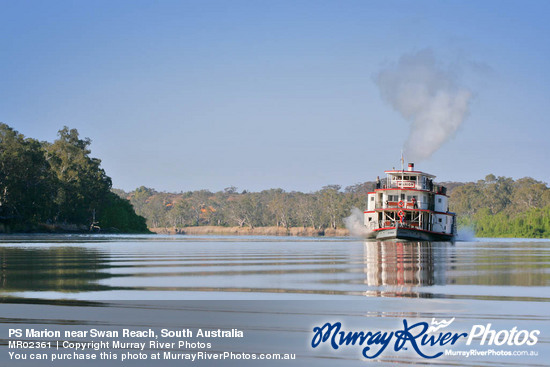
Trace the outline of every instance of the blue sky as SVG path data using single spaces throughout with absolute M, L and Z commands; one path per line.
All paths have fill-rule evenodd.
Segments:
M 52 142 L 63 125 L 78 129 L 82 136 L 92 138 L 92 155 L 100 158 L 115 187 L 130 190 L 142 185 L 165 191 L 218 190 L 231 186 L 254 191 L 278 187 L 288 190 L 314 191 L 328 184 L 350 185 L 373 179 L 387 169 L 399 166 L 400 152 L 408 136 L 410 124 L 383 99 L 374 80 L 378 72 L 395 64 L 404 55 L 430 49 L 441 68 L 452 74 L 456 83 L 472 92 L 468 115 L 451 139 L 429 158 L 416 164 L 417 169 L 436 174 L 441 181 L 465 181 L 481 179 L 488 173 L 517 178 L 529 176 L 549 183 L 550 91 L 550 23 L 550 2 L 540 1 L 201 1 L 0 1 L 0 119 L 27 136 Z

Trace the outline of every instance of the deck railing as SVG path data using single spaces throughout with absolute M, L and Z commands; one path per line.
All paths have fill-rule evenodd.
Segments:
M 399 186 L 398 182 L 393 184 L 385 185 L 381 185 L 381 188 L 388 189 L 400 189 L 404 190 L 408 189 L 425 190 L 438 194 L 446 195 L 447 191 L 447 187 L 440 185 L 431 185 L 431 187 L 427 185 L 424 186 L 420 184 L 415 184 L 414 186 L 410 187 L 405 187 Z
M 432 205 L 431 209 L 427 202 L 417 202 L 417 206 L 418 207 L 414 208 L 414 204 L 411 202 L 404 201 L 404 205 L 403 207 L 399 207 L 398 202 L 379 203 L 375 204 L 375 209 L 415 209 L 430 210 L 434 210 Z
M 419 222 L 417 221 L 406 221 L 406 220 L 401 222 L 400 220 L 383 220 L 379 221 L 374 221 L 369 223 L 369 229 L 377 229 L 382 228 L 393 227 L 408 228 L 417 229 L 421 228 Z

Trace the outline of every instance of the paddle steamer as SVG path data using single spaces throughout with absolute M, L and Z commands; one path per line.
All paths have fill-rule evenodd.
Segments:
M 446 241 L 453 240 L 456 233 L 456 214 L 449 211 L 447 191 L 445 187 L 433 183 L 435 176 L 430 174 L 414 170 L 414 163 L 409 163 L 407 169 L 385 171 L 386 178 L 382 180 L 377 178 L 375 191 L 368 193 L 368 202 L 367 209 L 364 213 L 364 223 L 368 230 L 368 237 L 382 240 L 389 239 L 402 239 L 432 241 Z

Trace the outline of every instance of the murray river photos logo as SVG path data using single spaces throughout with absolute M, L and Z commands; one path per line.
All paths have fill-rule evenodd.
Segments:
M 453 346 L 462 341 L 469 346 L 474 342 L 480 345 L 499 346 L 506 345 L 510 346 L 535 345 L 538 341 L 539 330 L 517 330 L 517 326 L 509 330 L 492 330 L 492 324 L 480 325 L 474 325 L 469 332 L 440 331 L 451 325 L 456 318 L 448 320 L 437 321 L 432 319 L 431 324 L 424 322 L 411 323 L 407 319 L 403 319 L 403 328 L 392 331 L 344 331 L 340 322 L 326 323 L 322 326 L 313 327 L 313 337 L 310 345 L 315 349 L 324 343 L 329 345 L 335 350 L 347 346 L 354 346 L 362 348 L 362 354 L 365 358 L 373 359 L 381 355 L 388 347 L 396 352 L 412 349 L 421 357 L 429 359 L 437 358 L 443 355 L 442 347 Z

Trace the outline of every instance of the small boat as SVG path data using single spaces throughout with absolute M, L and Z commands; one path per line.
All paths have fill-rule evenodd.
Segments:
M 409 163 L 407 169 L 385 171 L 386 179 L 382 181 L 377 177 L 375 191 L 368 193 L 368 200 L 367 209 L 364 213 L 364 223 L 368 231 L 367 237 L 380 240 L 393 239 L 402 239 L 428 241 L 446 241 L 453 240 L 456 234 L 456 214 L 448 210 L 448 198 L 445 187 L 433 183 L 435 176 L 430 174 L 414 170 L 414 163 Z

